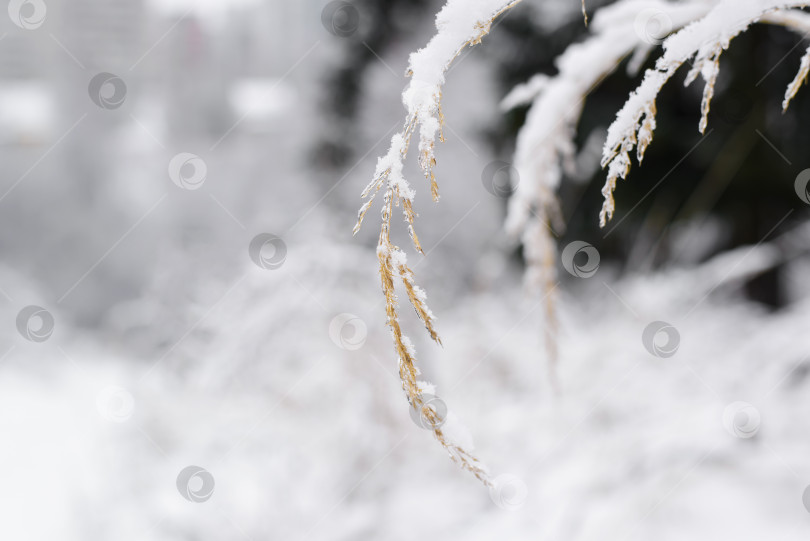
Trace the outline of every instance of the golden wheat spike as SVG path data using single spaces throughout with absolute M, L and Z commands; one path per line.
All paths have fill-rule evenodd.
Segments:
M 413 345 L 402 332 L 397 309 L 397 299 L 395 289 L 395 277 L 399 277 L 410 302 L 433 340 L 442 343 L 435 329 L 435 318 L 427 305 L 425 292 L 417 286 L 412 269 L 407 266 L 405 254 L 390 241 L 390 223 L 394 205 L 401 204 L 410 237 L 417 251 L 424 254 L 414 226 L 416 213 L 413 207 L 413 192 L 401 175 L 402 165 L 417 125 L 428 119 L 419 116 L 418 112 L 409 111 L 402 131 L 393 136 L 391 148 L 378 164 L 375 177 L 362 193 L 362 198 L 368 198 L 359 211 L 354 233 L 358 232 L 365 216 L 378 192 L 386 185 L 377 251 L 381 284 L 384 298 L 387 324 L 391 331 L 398 360 L 400 378 L 409 403 L 429 419 L 436 414 L 429 408 L 425 407 Z M 452 443 L 446 434 L 438 426 L 432 431 L 439 442 L 447 451 L 452 460 L 470 472 L 487 486 L 492 486 L 486 470 L 474 456 L 462 447 Z M 438 202 L 439 192 L 433 168 L 436 164 L 433 141 L 430 137 L 420 139 L 419 164 L 429 182 L 432 199 Z M 489 20 L 475 24 L 476 34 L 460 46 L 444 67 L 444 72 L 464 48 L 479 42 L 490 30 L 494 19 L 523 0 L 513 0 L 491 16 Z M 432 98 L 435 107 L 430 113 L 431 119 L 438 117 L 439 139 L 443 141 L 444 116 L 441 107 L 441 93 L 440 88 Z M 413 75 L 413 71 L 409 69 L 408 75 Z
M 805 82 L 810 71 L 810 49 L 809 47 L 801 59 L 800 68 L 792 82 L 788 86 L 782 106 L 784 113 L 787 109 L 791 101 L 801 87 Z

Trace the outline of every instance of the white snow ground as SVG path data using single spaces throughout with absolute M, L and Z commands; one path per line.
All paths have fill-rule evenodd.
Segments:
M 808 422 L 802 410 L 807 406 L 810 299 L 803 292 L 789 309 L 773 315 L 740 300 L 728 284 L 703 297 L 732 267 L 739 271 L 758 259 L 759 252 L 740 252 L 720 270 L 705 266 L 699 282 L 696 270 L 615 281 L 606 268 L 587 280 L 564 282 L 561 302 L 560 395 L 550 394 L 541 339 L 541 314 L 536 299 L 525 298 L 512 279 L 438 310 L 445 349 L 418 342 L 421 361 L 439 393 L 470 428 L 480 454 L 495 474 L 516 476 L 492 493 L 451 463 L 429 434 L 412 423 L 398 382 L 374 282 L 374 254 L 350 245 L 301 244 L 278 271 L 264 271 L 249 263 L 232 281 L 202 284 L 207 304 L 189 317 L 188 332 L 159 355 L 122 362 L 122 351 L 60 329 L 44 344 L 7 339 L 0 389 L 0 509 L 0 536 L 7 539 L 396 539 L 431 537 L 466 540 L 515 539 L 591 540 L 650 539 L 806 539 L 810 523 L 801 496 L 810 479 L 806 458 Z M 641 338 L 646 323 L 661 319 L 674 325 L 680 333 L 680 347 L 672 357 L 659 358 L 646 351 Z M 209 501 L 187 502 L 176 489 L 177 474 L 189 464 L 207 468 L 217 484 Z M 344 329 L 345 350 L 329 339 L 330 320 L 344 311 L 355 314 L 367 325 L 367 336 Z M 722 421 L 727 406 L 740 401 L 752 404 L 755 410 L 735 410 L 738 433 L 755 432 L 754 438 L 739 437 Z M 792 266 L 797 277 L 808 265 L 800 260 Z M 323 261 L 344 262 L 336 274 Z

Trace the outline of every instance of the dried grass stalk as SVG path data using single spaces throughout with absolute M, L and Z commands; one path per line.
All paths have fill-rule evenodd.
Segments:
M 379 192 L 384 191 L 377 253 L 387 321 L 398 358 L 400 379 L 410 405 L 428 421 L 437 440 L 448 453 L 451 459 L 487 485 L 491 485 L 485 466 L 465 447 L 448 434 L 436 412 L 424 402 L 424 390 L 429 384 L 419 380 L 420 372 L 416 364 L 416 353 L 413 344 L 401 329 L 395 285 L 398 280 L 432 340 L 442 344 L 435 327 L 435 317 L 427 305 L 425 292 L 416 283 L 413 271 L 408 267 L 405 252 L 390 241 L 391 218 L 394 206 L 401 206 L 411 241 L 418 252 L 423 253 L 415 228 L 414 192 L 402 174 L 403 164 L 413 135 L 419 130 L 418 159 L 419 165 L 429 183 L 432 199 L 438 202 L 439 190 L 433 169 L 436 164 L 434 152 L 436 133 L 443 142 L 443 116 L 441 108 L 441 87 L 444 81 L 444 75 L 452 62 L 467 47 L 477 44 L 490 31 L 492 23 L 498 16 L 523 0 L 484 0 L 479 3 L 491 5 L 489 11 L 482 17 L 469 9 L 469 5 L 460 0 L 450 0 L 437 17 L 438 33 L 425 48 L 412 55 L 408 75 L 412 80 L 403 93 L 403 99 L 408 110 L 403 130 L 393 136 L 389 150 L 378 162 L 374 177 L 362 194 L 366 201 L 359 210 L 354 232 L 358 232 L 368 211 Z
M 618 179 L 625 179 L 631 167 L 629 152 L 636 148 L 639 163 L 651 141 L 655 124 L 655 101 L 664 85 L 687 60 L 694 59 L 684 85 L 688 85 L 700 75 L 705 81 L 699 126 L 700 133 L 705 132 L 718 73 L 720 56 L 734 38 L 756 22 L 779 25 L 794 29 L 807 25 L 807 14 L 791 9 L 808 5 L 803 1 L 746 0 L 720 0 L 707 14 L 669 37 L 663 43 L 664 53 L 657 61 L 655 67 L 647 71 L 641 84 L 631 95 L 610 127 L 603 153 L 602 166 L 607 168 L 607 180 L 602 190 L 604 201 L 600 214 L 600 224 L 603 228 L 612 217 L 615 209 L 614 193 Z M 803 59 L 799 72 L 787 90 L 783 105 L 785 109 L 810 71 L 810 51 Z

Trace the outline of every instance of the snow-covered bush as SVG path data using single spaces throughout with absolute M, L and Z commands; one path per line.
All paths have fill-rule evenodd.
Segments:
M 601 164 L 607 173 L 599 222 L 603 228 L 614 213 L 616 183 L 629 175 L 633 150 L 640 165 L 656 128 L 656 97 L 684 62 L 691 65 L 685 84 L 689 86 L 699 75 L 705 80 L 698 131 L 705 133 L 719 69 L 719 58 L 733 39 L 754 23 L 779 25 L 805 34 L 810 28 L 810 15 L 798 10 L 808 2 L 765 0 L 621 0 L 595 13 L 587 40 L 572 45 L 557 59 L 558 75 L 550 77 L 540 74 L 515 89 L 503 101 L 503 108 L 531 104 L 526 121 L 518 136 L 513 166 L 520 180 L 510 201 L 506 230 L 521 239 L 528 268 L 527 282 L 543 291 L 548 321 L 546 338 L 551 363 L 556 355 L 554 292 L 556 285 L 556 249 L 549 227 L 554 223 L 561 227 L 556 196 L 565 168 L 572 163 L 575 151 L 574 137 L 587 95 L 629 55 L 628 71 L 637 72 L 649 56 L 660 48 L 661 54 L 653 67 L 645 72 L 640 86 L 632 92 L 607 131 Z M 414 190 L 402 174 L 412 136 L 418 134 L 418 163 L 429 184 L 433 201 L 440 199 L 434 171 L 436 138 L 443 140 L 442 88 L 448 68 L 464 49 L 479 43 L 490 31 L 496 18 L 523 0 L 449 0 L 436 17 L 437 33 L 423 49 L 411 54 L 408 75 L 412 78 L 401 96 L 407 112 L 402 130 L 393 136 L 388 152 L 379 159 L 372 181 L 361 194 L 366 200 L 359 212 L 356 233 L 379 192 L 383 191 L 382 222 L 377 250 L 387 317 L 399 362 L 400 377 L 411 407 L 436 421 L 439 414 L 425 400 L 430 384 L 420 380 L 414 346 L 403 332 L 398 315 L 395 282 L 400 280 L 409 299 L 432 339 L 440 344 L 433 314 L 427 305 L 425 292 L 417 286 L 403 250 L 391 242 L 390 231 L 394 206 L 401 206 L 411 240 L 419 253 L 423 252 L 415 228 Z M 483 465 L 471 454 L 471 446 L 453 438 L 438 421 L 434 433 L 453 459 L 488 485 L 492 484 Z M 782 102 L 785 110 L 810 72 L 810 48 Z M 585 2 L 581 2 L 585 25 L 588 21 Z

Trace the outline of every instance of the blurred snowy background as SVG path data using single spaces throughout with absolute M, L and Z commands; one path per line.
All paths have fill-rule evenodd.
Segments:
M 553 58 L 585 33 L 577 0 L 530 1 L 506 16 L 486 41 L 453 66 L 443 95 L 447 142 L 437 148 L 441 203 L 432 204 L 414 166 L 420 234 L 427 256 L 410 258 L 437 314 L 443 349 L 412 332 L 426 376 L 475 437 L 476 451 L 498 481 L 491 491 L 451 463 L 429 433 L 412 422 L 399 382 L 376 273 L 376 209 L 357 238 L 351 236 L 360 193 L 403 116 L 400 99 L 408 53 L 429 40 L 439 3 L 429 0 L 358 1 L 347 10 L 321 0 L 71 0 L 12 0 L 0 24 L 0 321 L 0 538 L 37 540 L 362 539 L 556 540 L 807 539 L 810 534 L 810 417 L 810 313 L 808 204 L 794 188 L 808 161 L 810 100 L 801 91 L 788 115 L 780 115 L 781 95 L 803 52 L 801 37 L 780 29 L 756 29 L 735 41 L 724 64 L 707 142 L 696 149 L 699 91 L 672 84 L 660 101 L 659 132 L 647 158 L 619 191 L 616 229 L 598 230 L 600 137 L 636 80 L 619 69 L 589 100 L 581 127 L 578 167 L 561 192 L 568 229 L 558 242 L 581 240 L 598 248 L 602 264 L 591 278 L 574 278 L 560 266 L 558 393 L 549 385 L 542 300 L 523 289 L 521 254 L 502 232 L 505 202 L 484 172 L 494 160 L 508 160 L 525 110 L 503 115 L 497 105 L 511 87 L 539 71 L 553 73 Z

